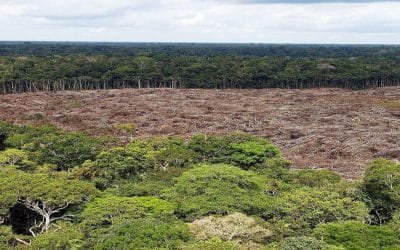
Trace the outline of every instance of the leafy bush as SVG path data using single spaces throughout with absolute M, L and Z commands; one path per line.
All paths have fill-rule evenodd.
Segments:
M 37 234 L 46 232 L 54 221 L 63 219 L 62 215 L 70 208 L 74 206 L 81 205 L 99 194 L 92 184 L 76 180 L 70 180 L 63 177 L 54 177 L 43 174 L 31 174 L 11 169 L 0 171 L 0 216 L 7 216 L 14 230 L 24 233 L 28 233 L 29 228 Z M 36 225 L 35 220 L 43 220 L 43 223 Z M 30 214 L 35 216 L 28 216 Z
M 266 180 L 262 177 L 250 171 L 245 171 L 238 168 L 226 165 L 202 165 L 184 172 L 177 180 L 177 183 L 171 188 L 164 190 L 164 197 L 171 201 L 178 203 L 177 213 L 179 217 L 189 220 L 193 220 L 205 215 L 216 214 L 227 214 L 233 212 L 243 212 L 249 214 L 262 214 L 270 203 L 271 198 L 265 192 L 267 189 Z
M 187 225 L 182 222 L 176 221 L 168 221 L 164 222 L 153 218 L 144 218 L 133 220 L 128 223 L 121 224 L 112 228 L 109 233 L 99 240 L 94 249 L 162 249 L 176 249 L 183 243 L 189 241 L 191 237 Z
M 374 162 L 367 168 L 364 178 L 363 189 L 368 198 L 368 203 L 372 211 L 372 214 L 376 216 L 377 223 L 381 224 L 391 218 L 393 212 L 399 209 L 400 205 L 400 164 L 390 161 L 381 159 Z
M 218 238 L 214 238 L 209 240 L 204 241 L 200 241 L 189 244 L 182 245 L 181 248 L 183 250 L 197 250 L 201 249 L 206 250 L 243 250 L 247 248 L 241 246 L 238 244 L 234 242 L 230 242 L 222 241 L 222 240 Z
M 113 183 L 133 178 L 135 179 L 139 179 L 141 174 L 147 171 L 154 169 L 154 161 L 148 149 L 136 144 L 131 144 L 126 147 L 119 147 L 106 151 L 101 152 L 97 157 L 95 161 L 87 161 L 81 166 L 74 169 L 75 176 L 84 179 L 93 180 L 98 188 L 104 189 L 113 185 Z
M 340 175 L 332 171 L 328 170 L 317 170 L 306 169 L 300 170 L 290 171 L 284 178 L 285 181 L 295 185 L 305 186 L 312 187 L 325 187 L 330 185 L 339 183 L 341 179 Z
M 264 162 L 268 159 L 272 158 L 277 157 L 280 153 L 279 149 L 277 148 L 271 143 L 265 140 L 258 140 L 256 141 L 251 141 L 239 143 L 234 143 L 230 144 L 231 150 L 232 150 L 230 163 L 234 165 L 239 166 L 244 169 L 248 169 L 253 166 L 255 166 Z
M 63 133 L 53 126 L 43 126 L 39 127 L 27 126 L 16 128 L 7 138 L 5 141 L 6 146 L 13 148 L 26 150 L 30 152 L 32 157 L 38 162 L 42 164 L 47 163 L 51 163 L 57 165 L 59 171 L 62 170 L 68 170 L 73 167 L 82 164 L 85 160 L 92 159 L 98 152 L 100 145 L 100 141 L 79 133 Z
M 229 153 L 229 144 L 224 137 L 220 136 L 207 135 L 203 134 L 198 134 L 200 135 L 195 135 L 191 137 L 187 147 L 196 153 L 197 158 L 196 162 L 222 163 L 226 163 L 229 161 L 227 160 Z
M 13 235 L 12 228 L 7 226 L 2 226 L 1 220 L 0 222 L 0 250 L 4 250 L 9 248 L 9 244 L 13 239 L 14 238 Z
M 88 204 L 81 215 L 82 219 L 82 226 L 88 231 L 100 228 L 106 228 L 112 225 L 119 224 L 132 220 L 145 217 L 165 217 L 172 216 L 174 212 L 175 206 L 166 201 L 152 197 L 125 197 L 107 196 L 103 198 L 98 198 Z
M 29 160 L 29 158 L 28 153 L 22 150 L 16 149 L 7 149 L 7 150 L 0 152 L 0 166 L 16 166 L 21 169 L 26 170 L 27 170 L 35 164 Z
M 0 151 L 4 150 L 6 148 L 6 144 L 5 142 L 6 140 L 9 136 L 16 128 L 14 125 L 4 122 L 0 121 Z
M 191 138 L 188 145 L 190 149 L 194 151 L 198 157 L 199 162 L 234 164 L 233 165 L 241 167 L 243 169 L 248 169 L 257 165 L 265 162 L 269 159 L 276 158 L 280 158 L 280 150 L 267 140 L 244 134 L 231 134 L 226 136 L 196 135 Z
M 282 180 L 288 173 L 290 167 L 292 163 L 291 162 L 280 157 L 274 157 L 276 158 L 267 159 L 264 164 L 260 164 L 255 167 L 252 167 L 251 169 L 267 176 L 268 178 L 273 179 L 277 179 Z
M 154 153 L 154 159 L 156 163 L 158 169 L 166 170 L 170 167 L 187 167 L 191 164 L 196 162 L 196 153 L 187 146 L 185 142 L 182 138 L 174 137 L 166 137 L 168 138 L 154 139 L 150 140 L 146 143 L 153 149 Z
M 197 239 L 204 240 L 215 238 L 217 237 L 222 239 L 225 241 L 233 241 L 241 243 L 253 242 L 264 243 L 270 238 L 272 234 L 269 230 L 264 227 L 255 219 L 244 214 L 240 213 L 234 213 L 229 215 L 221 217 L 214 216 L 210 216 L 196 220 L 189 224 L 190 231 L 196 236 Z
M 300 237 L 292 237 L 285 239 L 281 245 L 280 249 L 283 250 L 322 250 L 327 248 L 324 248 L 324 242 L 312 237 L 302 236 Z
M 40 145 L 39 141 L 44 137 L 51 135 L 61 135 L 60 131 L 54 126 L 43 126 L 37 127 L 29 125 L 28 126 L 14 127 L 9 132 L 7 137 L 5 141 L 6 146 L 8 147 L 20 149 L 24 149 L 29 146 L 32 150 L 38 150 Z
M 76 133 L 72 133 L 70 134 L 56 135 L 52 135 L 44 137 L 40 140 L 40 147 L 39 151 L 38 158 L 39 163 L 51 163 L 57 165 L 58 170 L 68 170 L 76 166 L 81 164 L 85 161 L 94 158 L 98 152 L 98 148 L 99 146 L 96 140 L 82 134 Z
M 77 227 L 72 224 L 68 223 L 58 223 L 54 229 L 33 239 L 31 246 L 34 249 L 78 249 L 82 247 L 84 242 L 84 234 Z
M 130 180 L 126 182 L 121 182 L 116 186 L 112 188 L 107 189 L 106 191 L 117 196 L 124 196 L 128 197 L 137 196 L 160 196 L 162 190 L 171 186 L 175 184 L 175 178 L 181 175 L 186 169 L 175 167 L 170 167 L 163 171 L 157 171 L 148 173 L 144 176 L 143 176 L 141 181 Z
M 359 201 L 355 201 L 351 198 L 347 197 L 341 197 L 340 194 L 330 191 L 308 188 L 299 188 L 283 194 L 274 203 L 275 209 L 271 216 L 273 217 L 272 221 L 281 220 L 286 223 L 286 231 L 284 236 L 302 235 L 308 233 L 319 224 L 344 220 L 357 220 L 364 221 L 368 216 L 368 211 L 364 204 Z
M 365 224 L 361 222 L 346 221 L 343 222 L 323 224 L 319 225 L 314 231 L 314 235 L 319 239 L 321 239 L 328 244 L 350 250 L 360 250 L 364 249 L 368 250 L 383 249 L 400 249 L 400 234 L 397 232 L 386 226 L 373 226 Z

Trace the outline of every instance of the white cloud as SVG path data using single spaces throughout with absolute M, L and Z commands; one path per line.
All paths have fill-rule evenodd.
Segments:
M 117 41 L 154 41 L 191 42 L 249 42 L 334 43 L 400 43 L 400 2 L 370 2 L 349 4 L 341 2 L 297 4 L 277 3 L 271 4 L 259 3 L 245 4 L 241 1 L 156 0 L 152 1 L 140 0 L 88 0 L 84 1 L 72 0 L 56 1 L 52 0 L 0 0 L 0 40 L 56 40 Z

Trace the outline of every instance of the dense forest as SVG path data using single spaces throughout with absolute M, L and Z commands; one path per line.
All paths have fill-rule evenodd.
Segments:
M 140 140 L 135 138 L 135 128 L 133 124 L 120 124 L 118 128 L 125 132 L 130 142 L 122 145 L 112 137 L 91 137 L 84 134 L 62 132 L 51 126 L 33 127 L 0 123 L 0 249 L 207 249 L 211 250 L 240 249 L 282 249 L 286 250 L 305 249 L 400 249 L 400 163 L 381 159 L 372 162 L 368 167 L 362 180 L 356 181 L 343 180 L 337 173 L 327 170 L 292 170 L 288 161 L 283 158 L 279 149 L 266 139 L 244 134 L 210 135 L 198 134 L 186 139 L 178 137 L 158 137 Z
M 301 88 L 332 87 L 361 89 L 373 87 L 400 85 L 400 46 L 344 45 L 289 45 L 245 44 L 186 44 L 128 43 L 66 43 L 32 42 L 0 42 L 0 94 L 25 92 L 127 88 Z

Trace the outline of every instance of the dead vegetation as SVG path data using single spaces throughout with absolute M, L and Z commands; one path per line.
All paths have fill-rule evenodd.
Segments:
M 366 164 L 375 157 L 400 158 L 400 87 L 393 87 L 371 90 L 356 91 L 333 89 L 288 90 L 276 89 L 253 90 L 149 89 L 134 89 L 99 91 L 40 93 L 6 95 L 0 96 L 0 119 L 21 124 L 31 123 L 35 124 L 52 123 L 66 130 L 81 130 L 94 134 L 114 134 L 126 139 L 126 134 L 115 128 L 119 124 L 136 124 L 136 135 L 143 137 L 154 135 L 188 135 L 196 133 L 223 133 L 233 131 L 240 131 L 268 137 L 282 149 L 286 157 L 294 163 L 294 167 L 329 168 L 337 171 L 350 179 L 361 175 Z
M 257 243 L 265 243 L 272 236 L 272 232 L 261 225 L 253 218 L 241 213 L 234 213 L 223 217 L 209 216 L 196 220 L 189 224 L 190 230 L 197 239 L 204 240 L 211 239 L 216 237 L 226 241 L 233 241 L 242 245 L 245 246 L 247 245 L 246 249 L 261 249 L 262 247 Z

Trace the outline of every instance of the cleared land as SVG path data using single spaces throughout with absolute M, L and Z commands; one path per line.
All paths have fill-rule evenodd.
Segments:
M 144 137 L 155 135 L 188 135 L 196 133 L 223 133 L 233 131 L 240 131 L 268 137 L 282 149 L 286 157 L 291 160 L 296 168 L 329 168 L 337 171 L 347 178 L 356 178 L 361 175 L 366 164 L 374 158 L 381 157 L 400 159 L 400 87 L 358 91 L 331 89 L 291 90 L 274 89 L 254 90 L 236 90 L 146 89 L 136 90 L 132 89 L 100 91 L 17 94 L 0 96 L 0 119 L 21 124 L 39 124 L 50 123 L 69 131 L 85 131 L 92 134 L 115 134 L 126 140 L 124 135 L 115 130 L 115 125 L 123 123 L 134 123 L 138 126 L 137 135 Z

